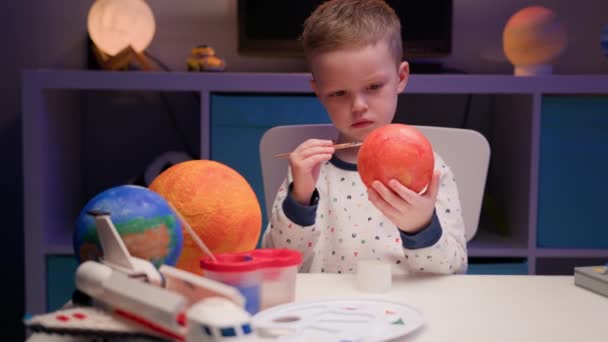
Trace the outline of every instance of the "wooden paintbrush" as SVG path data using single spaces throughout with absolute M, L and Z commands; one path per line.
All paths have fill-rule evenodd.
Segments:
M 335 150 L 348 148 L 357 147 L 362 145 L 362 142 L 347 142 L 349 143 L 334 144 L 333 146 Z M 275 155 L 274 157 L 277 158 L 285 157 L 289 156 L 292 152 L 289 152 L 285 153 L 280 153 Z

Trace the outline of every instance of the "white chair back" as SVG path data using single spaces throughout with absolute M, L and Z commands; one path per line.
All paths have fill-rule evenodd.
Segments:
M 441 155 L 456 177 L 465 225 L 465 236 L 468 242 L 473 238 L 477 231 L 485 186 L 490 156 L 490 145 L 483 135 L 473 130 L 441 127 L 421 126 L 415 126 L 428 138 L 436 152 Z M 276 126 L 265 132 L 260 142 L 260 158 L 264 187 L 264 193 L 267 215 L 271 216 L 271 210 L 278 188 L 286 175 L 288 164 L 287 158 L 275 158 L 275 154 L 291 151 L 308 138 L 337 139 L 337 132 L 332 124 L 313 124 L 306 125 Z

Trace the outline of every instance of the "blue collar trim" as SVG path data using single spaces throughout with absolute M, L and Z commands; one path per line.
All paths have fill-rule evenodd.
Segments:
M 334 154 L 330 160 L 330 163 L 337 167 L 337 168 L 349 171 L 357 171 L 357 164 L 349 163 L 337 158 Z

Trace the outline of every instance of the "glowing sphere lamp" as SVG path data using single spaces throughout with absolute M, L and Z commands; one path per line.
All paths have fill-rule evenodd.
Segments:
M 567 34 L 565 28 L 552 10 L 539 6 L 531 6 L 522 9 L 515 13 L 506 23 L 503 33 L 503 48 L 507 58 L 514 66 L 514 74 L 518 76 L 547 75 L 552 73 L 552 62 L 563 52 L 567 45 Z
M 144 70 L 148 70 L 152 67 L 143 53 L 153 39 L 155 32 L 155 19 L 151 9 L 144 0 L 96 0 L 89 10 L 87 21 L 87 27 L 89 35 L 93 43 L 93 49 L 98 61 L 103 68 L 114 70 L 126 68 L 129 64 L 135 62 Z

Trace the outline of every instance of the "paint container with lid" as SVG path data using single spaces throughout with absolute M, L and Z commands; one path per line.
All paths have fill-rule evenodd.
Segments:
M 202 258 L 200 264 L 205 276 L 234 287 L 246 298 L 245 309 L 252 315 L 263 309 L 276 305 L 293 301 L 295 296 L 295 280 L 298 267 L 301 263 L 301 256 L 299 252 L 287 249 L 257 249 L 248 252 L 215 254 L 215 261 L 208 257 Z
M 264 260 L 262 268 L 261 307 L 262 310 L 276 305 L 293 302 L 295 297 L 295 285 L 298 268 L 302 261 L 301 254 L 297 251 L 286 249 L 258 249 L 253 252 L 254 257 Z

